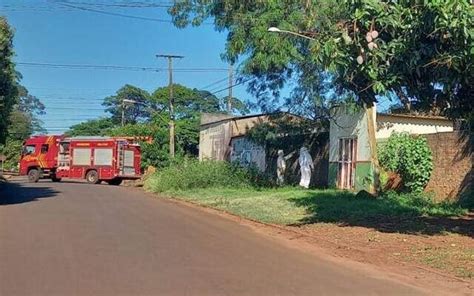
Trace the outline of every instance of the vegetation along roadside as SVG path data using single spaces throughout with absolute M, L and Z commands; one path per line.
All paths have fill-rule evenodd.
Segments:
M 317 230 L 323 227 L 325 235 L 329 239 L 337 237 L 336 242 L 345 241 L 346 244 L 364 246 L 367 242 L 374 249 L 374 243 L 379 244 L 381 255 L 389 257 L 398 254 L 406 260 L 442 270 L 460 277 L 469 278 L 474 277 L 474 264 L 472 264 L 474 244 L 471 238 L 474 234 L 467 216 L 468 210 L 459 204 L 451 202 L 435 203 L 428 194 L 386 192 L 377 197 L 332 189 L 321 189 L 305 190 L 294 187 L 275 187 L 263 176 L 254 171 L 243 169 L 227 163 L 207 161 L 200 163 L 194 160 L 187 160 L 172 167 L 162 169 L 145 180 L 145 190 L 157 193 L 160 197 L 173 198 L 221 210 L 256 221 L 275 224 L 305 232 L 312 235 L 319 235 Z M 445 240 L 451 242 L 446 250 L 441 242 L 435 249 L 426 239 L 428 236 L 431 241 Z M 387 246 L 379 241 L 390 242 Z

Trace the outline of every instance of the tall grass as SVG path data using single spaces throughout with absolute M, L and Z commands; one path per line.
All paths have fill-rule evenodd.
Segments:
M 199 162 L 196 160 L 187 159 L 182 162 L 169 167 L 163 168 L 148 178 L 145 182 L 145 189 L 156 192 L 182 191 L 200 188 L 252 188 L 271 185 L 267 178 L 255 170 L 243 168 L 236 165 L 225 162 L 211 161 L 207 161 Z
M 440 232 L 443 227 L 449 231 L 449 226 L 437 225 L 434 231 L 428 217 L 440 219 L 463 215 L 467 212 L 466 208 L 454 203 L 448 202 L 436 203 L 427 194 L 386 192 L 376 198 L 372 196 L 357 195 L 351 192 L 331 189 L 325 190 L 304 190 L 300 188 L 292 187 L 276 188 L 271 186 L 267 179 L 256 171 L 247 169 L 224 162 L 187 160 L 160 170 L 145 181 L 145 188 L 150 191 L 161 193 L 165 196 L 170 196 L 230 212 L 240 216 L 260 221 L 287 225 L 325 222 L 378 228 L 386 230 L 387 225 L 392 225 L 390 231 L 425 232 Z

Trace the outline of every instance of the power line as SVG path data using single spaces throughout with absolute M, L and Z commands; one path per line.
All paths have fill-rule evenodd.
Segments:
M 33 5 L 14 3 L 16 4 L 4 4 L 0 5 L 1 10 L 4 11 L 46 11 L 51 12 L 55 10 L 72 10 L 71 8 L 63 7 L 54 7 L 57 9 L 52 9 L 54 8 L 49 5 Z
M 201 88 L 199 89 L 204 90 L 205 90 L 210 87 L 215 85 L 220 84 L 225 81 L 227 81 L 228 77 L 224 77 L 226 78 L 220 79 L 219 80 L 212 83 Z
M 91 3 L 87 2 L 67 1 L 57 1 L 59 2 L 68 3 L 66 4 L 84 5 L 88 6 L 105 7 L 109 7 L 130 8 L 169 8 L 173 6 L 173 4 L 169 2 L 165 4 L 161 3 L 148 3 L 140 2 L 120 3 L 116 4 L 108 3 Z
M 46 107 L 45 111 L 50 110 L 73 110 L 90 111 L 105 111 L 105 108 L 101 109 L 97 108 L 89 108 L 71 107 Z
M 69 69 L 88 70 L 86 69 L 99 70 L 113 70 L 148 71 L 157 72 L 166 71 L 166 68 L 160 68 L 145 66 L 133 66 L 111 65 L 85 64 L 69 64 L 51 63 L 29 62 L 17 62 L 16 64 L 20 66 L 43 67 Z M 180 72 L 222 72 L 229 70 L 225 68 L 204 68 L 177 68 L 173 71 Z
M 71 107 L 46 107 L 45 111 L 50 110 L 71 110 L 90 111 L 106 111 L 106 108 L 89 108 Z M 243 84 L 252 79 L 250 77 L 249 79 L 243 80 L 239 82 L 229 86 L 213 92 L 202 99 L 206 99 L 213 95 L 217 94 L 218 93 Z
M 69 88 L 51 87 L 28 87 L 28 90 L 32 89 L 45 90 L 86 90 L 103 91 L 116 91 L 116 89 L 110 88 Z
M 231 85 L 227 87 L 213 92 L 211 95 L 213 95 L 223 91 L 227 90 L 236 86 L 238 86 L 247 82 L 253 78 L 248 78 L 250 79 L 243 80 L 235 84 Z M 210 96 L 210 95 L 206 97 L 206 98 Z
M 67 3 L 68 2 L 53 2 L 59 5 L 65 6 L 67 7 L 85 11 L 97 13 L 107 15 L 120 17 L 134 19 L 149 21 L 164 23 L 174 23 L 170 20 L 167 20 L 155 18 L 145 17 L 133 15 L 111 12 L 84 7 L 72 5 Z
M 75 9 L 80 10 L 102 14 L 112 16 L 134 19 L 146 21 L 150 21 L 162 23 L 169 23 L 173 24 L 172 20 L 161 19 L 157 18 L 146 17 L 134 15 L 125 14 L 121 13 L 110 12 L 102 10 L 95 9 L 87 7 L 72 5 L 67 2 L 56 1 L 52 3 Z M 214 23 L 204 23 L 204 22 L 201 24 L 206 25 L 211 25 Z
M 155 72 L 162 71 L 164 70 L 160 68 L 149 67 L 131 66 L 108 65 L 104 65 L 82 64 L 57 64 L 49 63 L 27 62 L 18 62 L 15 64 L 22 66 L 43 67 L 58 68 L 81 69 L 86 69 L 109 70 L 122 70 L 145 71 L 151 71 Z

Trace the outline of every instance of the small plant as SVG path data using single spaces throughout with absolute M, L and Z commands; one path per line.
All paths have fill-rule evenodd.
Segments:
M 399 173 L 406 188 L 411 192 L 422 192 L 430 178 L 433 167 L 432 158 L 432 154 L 425 138 L 418 136 L 413 136 L 406 133 L 393 133 L 389 138 L 387 142 L 379 146 L 378 152 L 380 164 L 384 169 Z

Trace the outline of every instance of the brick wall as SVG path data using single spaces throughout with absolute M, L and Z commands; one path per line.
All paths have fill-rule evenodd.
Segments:
M 473 157 L 467 150 L 469 142 L 465 140 L 456 132 L 445 132 L 435 134 L 423 135 L 427 140 L 433 154 L 433 172 L 425 191 L 431 191 L 435 193 L 437 200 L 450 199 L 457 199 L 461 193 L 466 191 L 472 188 L 474 182 Z

